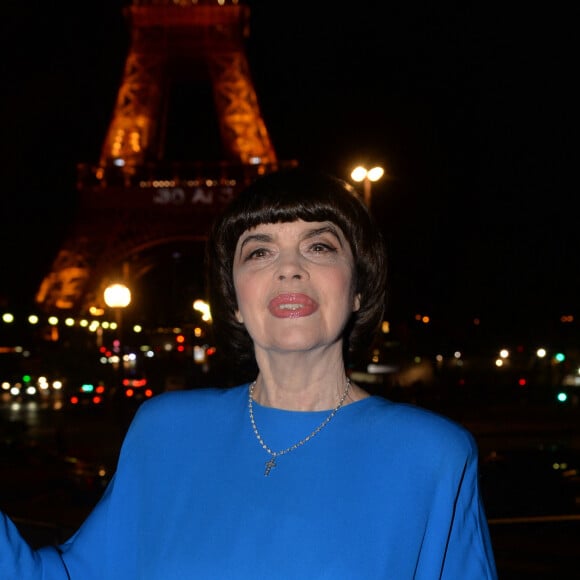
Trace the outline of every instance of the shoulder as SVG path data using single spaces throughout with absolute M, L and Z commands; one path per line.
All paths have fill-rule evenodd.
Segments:
M 145 425 L 150 428 L 155 424 L 179 423 L 184 420 L 189 423 L 223 414 L 229 414 L 235 408 L 240 406 L 247 395 L 247 385 L 240 385 L 235 387 L 221 388 L 214 387 L 183 391 L 173 391 L 160 394 L 142 403 L 137 412 L 132 422 L 131 428 L 135 429 Z
M 449 459 L 454 454 L 459 458 L 475 458 L 477 454 L 477 448 L 473 435 L 464 427 L 452 419 L 436 412 L 411 404 L 394 402 L 378 397 L 372 397 L 368 405 L 366 421 L 376 430 L 376 435 L 386 441 L 396 440 L 414 453 L 423 451 L 427 456 L 432 453 L 440 455 L 444 452 Z

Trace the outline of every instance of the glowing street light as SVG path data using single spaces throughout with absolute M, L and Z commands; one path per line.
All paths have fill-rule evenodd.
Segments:
M 107 306 L 111 308 L 125 308 L 131 303 L 131 293 L 128 287 L 123 284 L 116 283 L 107 287 L 104 292 L 104 299 Z
M 209 304 L 203 300 L 197 298 L 193 303 L 193 309 L 200 312 L 202 315 L 202 320 L 206 322 L 212 322 L 212 318 Z
M 118 338 L 119 360 L 119 371 L 121 383 L 122 385 L 123 373 L 123 346 L 122 313 L 123 309 L 127 307 L 131 301 L 131 293 L 128 287 L 123 284 L 116 283 L 107 287 L 104 292 L 104 300 L 106 305 L 115 311 L 116 317 Z
M 369 169 L 362 166 L 356 166 L 351 173 L 351 178 L 356 182 L 363 182 L 364 203 L 370 208 L 371 198 L 371 183 L 380 180 L 384 174 L 384 168 L 380 166 L 376 166 Z

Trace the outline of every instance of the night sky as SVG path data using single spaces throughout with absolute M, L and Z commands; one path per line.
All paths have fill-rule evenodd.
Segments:
M 345 8 L 329 2 L 279 2 L 253 1 L 247 52 L 262 113 L 279 158 L 296 160 L 347 177 L 357 161 L 383 162 L 390 177 L 373 187 L 373 210 L 387 237 L 390 269 L 388 312 L 400 318 L 421 312 L 448 323 L 467 323 L 476 316 L 523 332 L 540 329 L 569 312 L 579 317 L 577 297 L 580 289 L 577 255 L 580 241 L 574 197 L 578 184 L 571 171 L 576 159 L 576 103 L 572 90 L 577 65 L 572 58 L 572 15 L 547 6 L 521 8 L 489 3 L 451 5 L 358 1 Z M 122 0 L 89 0 L 76 9 L 65 3 L 11 2 L 3 6 L 2 56 L 0 200 L 2 213 L 0 295 L 7 304 L 30 300 L 54 258 L 76 209 L 75 167 L 78 162 L 97 162 L 119 86 L 128 44 L 128 29 L 121 11 Z

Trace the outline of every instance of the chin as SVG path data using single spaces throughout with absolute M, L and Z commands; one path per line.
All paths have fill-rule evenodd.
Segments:
M 274 350 L 278 352 L 299 353 L 308 353 L 308 352 L 323 348 L 327 348 L 334 344 L 337 344 L 336 341 L 323 338 L 319 336 L 315 337 L 306 337 L 302 334 L 298 336 L 293 337 L 291 332 L 280 340 L 278 340 L 272 345 Z

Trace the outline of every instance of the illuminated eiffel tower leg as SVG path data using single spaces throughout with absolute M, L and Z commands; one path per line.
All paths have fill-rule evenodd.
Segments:
M 160 250 L 172 244 L 198 244 L 204 241 L 213 218 L 238 191 L 260 174 L 293 162 L 279 162 L 260 111 L 245 52 L 245 42 L 249 35 L 249 8 L 242 3 L 151 1 L 138 0 L 125 9 L 130 35 L 128 52 L 110 123 L 104 139 L 98 164 L 79 164 L 77 186 L 80 196 L 79 210 L 68 237 L 54 259 L 51 269 L 42 281 L 36 296 L 36 303 L 47 312 L 66 311 L 85 314 L 92 306 L 102 306 L 103 289 L 128 264 L 125 283 L 130 285 L 162 259 Z M 167 159 L 168 122 L 172 92 L 178 82 L 210 87 L 214 105 L 211 111 L 190 109 L 186 114 L 216 115 L 222 151 L 215 160 Z M 193 134 L 190 139 L 203 139 Z

